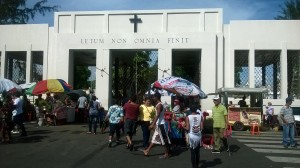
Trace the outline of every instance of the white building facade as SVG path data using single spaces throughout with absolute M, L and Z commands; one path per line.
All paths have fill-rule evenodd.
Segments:
M 267 87 L 271 84 L 275 95 L 268 100 L 264 100 L 264 104 L 269 101 L 278 106 L 284 104 L 284 99 L 289 95 L 289 65 L 290 57 L 300 57 L 300 21 L 254 20 L 232 21 L 228 24 L 223 24 L 223 9 L 185 9 L 183 10 L 112 11 L 80 12 L 59 12 L 55 13 L 54 27 L 50 27 L 46 24 L 8 25 L 0 25 L 0 34 L 1 77 L 19 80 L 26 83 L 43 79 L 60 78 L 73 85 L 74 81 L 74 65 L 81 61 L 90 63 L 97 67 L 96 76 L 96 94 L 106 109 L 112 102 L 112 51 L 141 50 L 157 50 L 158 78 L 172 74 L 173 70 L 172 62 L 174 51 L 198 51 L 200 59 L 199 64 L 199 85 L 204 92 L 211 93 L 221 87 Z M 210 98 L 201 100 L 203 110 L 210 109 L 213 104 Z M 41 69 L 40 78 L 36 77 L 34 70 L 36 67 Z M 240 68 L 239 76 L 236 76 L 236 67 Z M 27 69 L 21 75 L 19 69 Z M 272 69 L 268 77 L 268 69 Z M 294 103 L 300 105 L 297 99 Z

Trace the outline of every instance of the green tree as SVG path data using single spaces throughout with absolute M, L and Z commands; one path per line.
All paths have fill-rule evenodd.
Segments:
M 87 66 L 77 66 L 75 67 L 74 84 L 74 89 L 85 89 L 89 88 L 90 84 L 90 82 L 88 80 L 89 76 L 90 78 L 91 72 L 88 68 Z
M 112 82 L 113 94 L 115 99 L 118 99 L 122 95 L 126 97 L 131 96 L 129 95 L 138 93 L 138 101 L 139 103 L 141 98 L 148 89 L 150 84 L 157 80 L 157 60 L 151 58 L 151 51 L 138 51 L 125 61 L 121 59 L 114 63 L 114 67 L 112 69 Z
M 50 12 L 57 11 L 58 7 L 58 6 L 46 6 L 47 0 L 40 0 L 36 2 L 33 6 L 29 7 L 27 6 L 28 2 L 27 0 L 0 0 L 0 24 L 25 24 L 27 23 L 29 19 L 34 19 L 34 16 L 38 13 L 43 15 L 43 16 L 48 12 Z
M 280 20 L 300 20 L 300 0 L 287 0 L 285 1 L 283 6 L 279 6 L 281 7 L 280 15 L 276 16 L 275 19 Z
M 176 66 L 174 70 L 174 76 L 176 76 L 184 78 L 184 79 L 188 79 L 188 75 L 184 67 L 179 65 L 180 66 Z

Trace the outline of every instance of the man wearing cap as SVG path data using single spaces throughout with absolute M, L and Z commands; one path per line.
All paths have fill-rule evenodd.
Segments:
M 220 98 L 219 96 L 215 96 L 213 99 L 213 101 L 215 105 L 212 109 L 213 126 L 214 144 L 214 150 L 212 150 L 212 153 L 220 153 L 221 145 L 221 141 L 224 143 L 225 147 L 226 149 L 227 147 L 227 142 L 225 138 L 224 137 L 224 130 L 227 125 L 228 121 L 227 118 L 227 114 L 228 114 L 225 106 L 221 104 L 220 103 Z
M 292 99 L 294 98 L 290 96 L 286 98 L 286 104 L 282 107 L 280 112 L 280 116 L 283 122 L 283 126 L 282 124 L 283 130 L 283 145 L 286 149 L 289 146 L 293 148 L 297 147 L 296 146 L 296 143 L 294 138 L 295 134 L 295 118 L 293 114 L 293 110 L 291 107 L 291 105 L 294 99 Z

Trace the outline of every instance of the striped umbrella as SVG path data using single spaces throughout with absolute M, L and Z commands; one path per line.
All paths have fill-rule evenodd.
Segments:
M 28 94 L 35 95 L 47 93 L 53 93 L 66 92 L 70 92 L 68 91 L 72 90 L 72 86 L 65 82 L 64 80 L 60 79 L 46 79 L 48 80 L 43 80 L 38 82 L 33 86 L 27 90 L 26 91 L 25 93 Z

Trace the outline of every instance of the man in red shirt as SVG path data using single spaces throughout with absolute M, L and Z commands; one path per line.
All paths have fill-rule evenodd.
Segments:
M 139 114 L 139 106 L 136 102 L 136 96 L 132 96 L 130 99 L 123 107 L 125 114 L 125 126 L 126 138 L 128 143 L 127 144 L 127 148 L 129 148 L 131 152 L 132 151 L 134 146 L 132 140 L 133 132 L 134 134 L 135 130 Z

